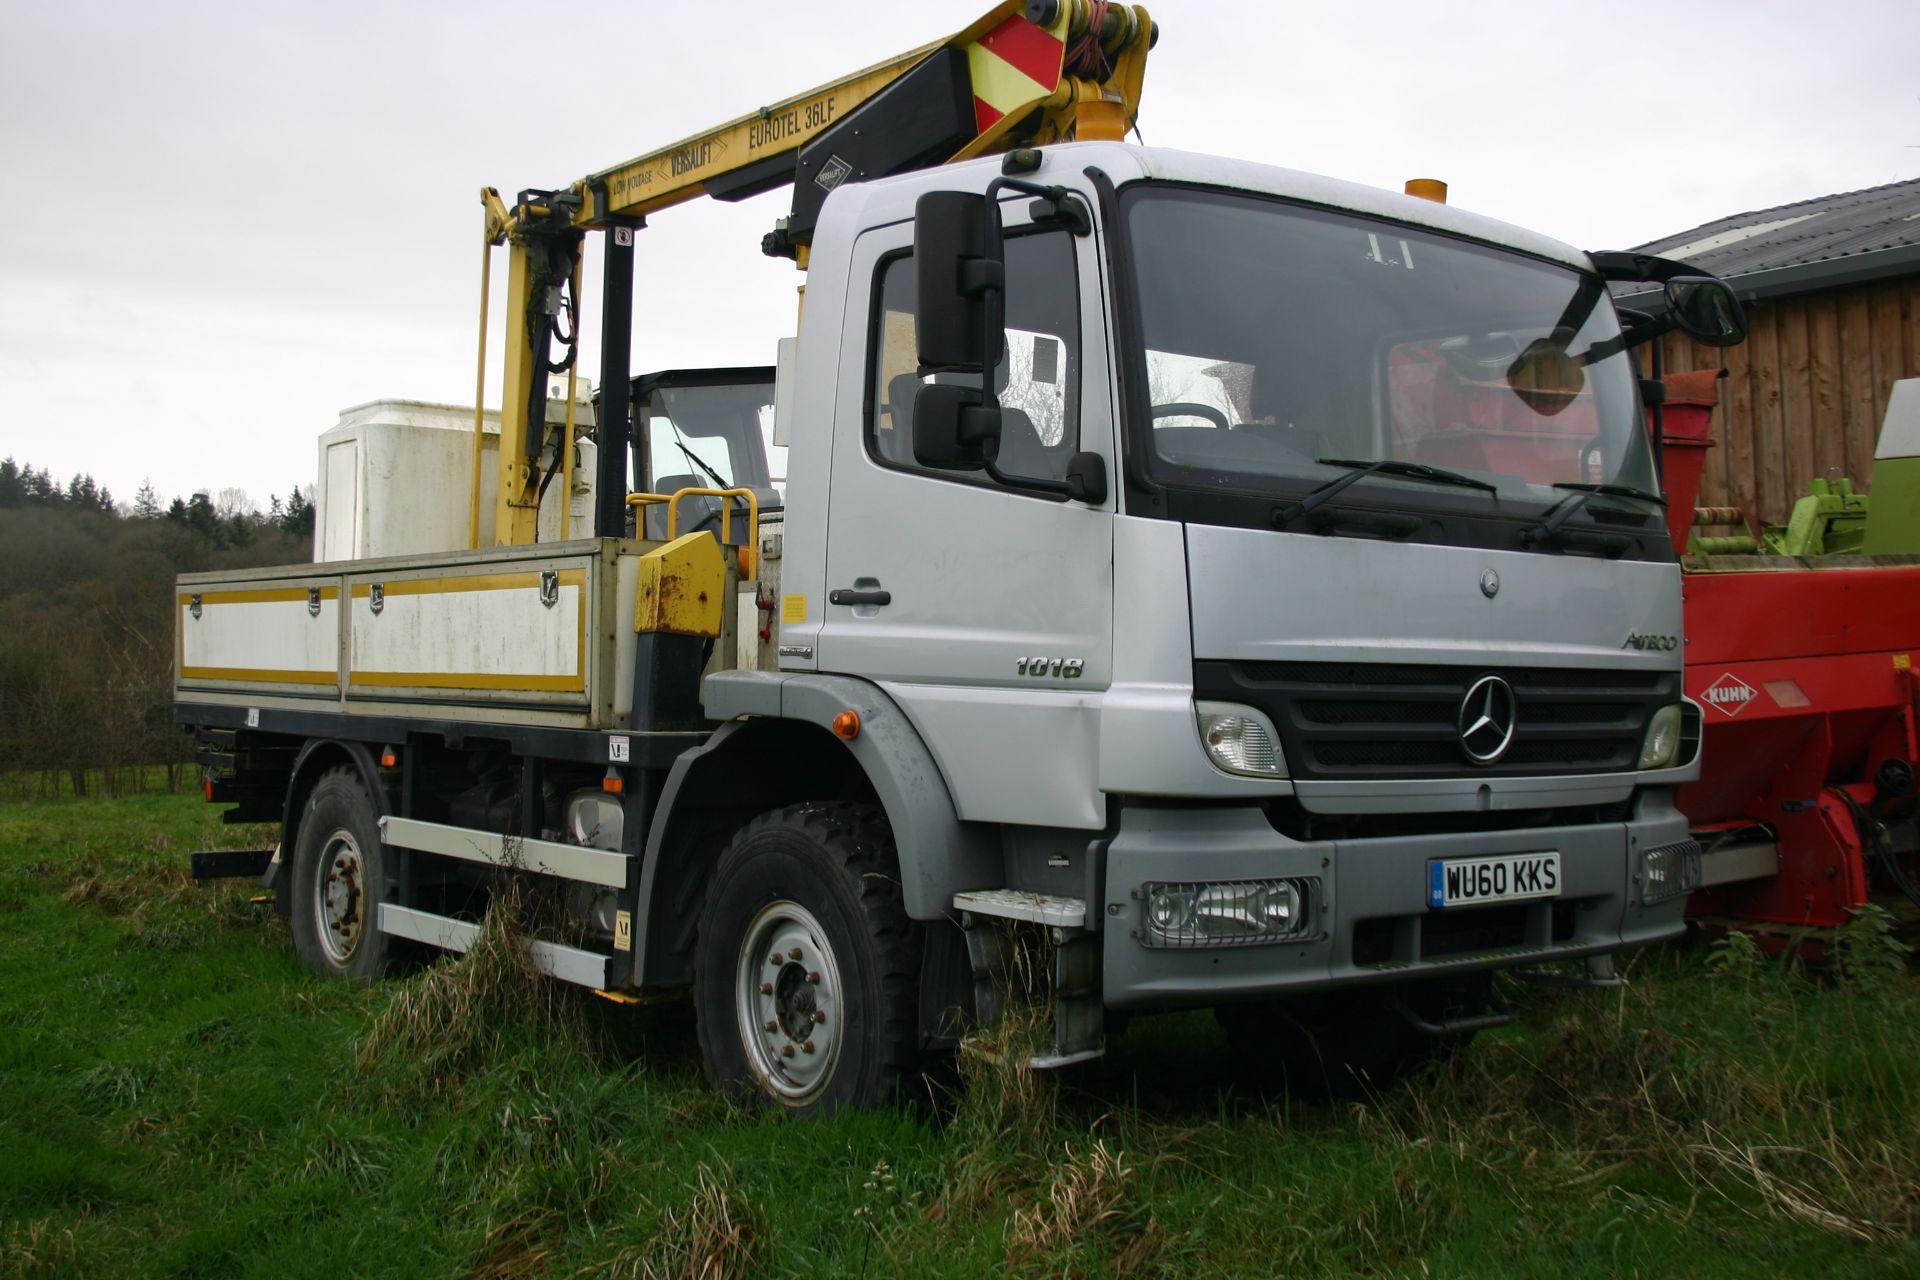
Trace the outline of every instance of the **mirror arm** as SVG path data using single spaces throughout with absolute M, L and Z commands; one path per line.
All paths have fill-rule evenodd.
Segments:
M 1026 477 L 1001 471 L 992 457 L 983 457 L 983 468 L 990 478 L 1004 487 L 1057 497 L 1063 500 L 1073 496 L 1068 482 L 1038 477 Z
M 1679 327 L 1679 321 L 1669 312 L 1656 317 L 1637 312 L 1630 312 L 1623 309 L 1621 315 L 1623 320 L 1631 315 L 1637 318 L 1633 324 L 1623 326 L 1618 337 L 1595 344 L 1582 362 L 1591 364 L 1621 351 L 1634 349 Z
M 1676 276 L 1700 274 L 1700 269 L 1685 263 L 1652 255 L 1621 251 L 1595 251 L 1588 255 L 1602 277 L 1610 282 L 1633 283 L 1665 283 Z
M 1002 175 L 990 182 L 985 194 L 990 206 L 998 210 L 998 194 L 1004 190 L 1018 191 L 1036 197 L 1029 207 L 1029 216 L 1033 222 L 1057 222 L 1077 238 L 1090 235 L 1093 229 L 1092 211 L 1087 201 L 1078 193 L 1060 185 L 1047 185 Z

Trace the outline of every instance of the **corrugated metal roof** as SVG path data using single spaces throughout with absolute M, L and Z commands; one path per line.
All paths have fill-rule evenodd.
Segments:
M 1920 178 L 1859 191 L 1838 194 L 1727 217 L 1636 247 L 1638 251 L 1683 260 L 1725 278 L 1839 259 L 1891 249 L 1920 246 Z

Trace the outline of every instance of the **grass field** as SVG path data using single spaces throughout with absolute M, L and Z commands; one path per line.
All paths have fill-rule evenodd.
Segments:
M 1855 929 L 1847 975 L 1819 981 L 1730 946 L 1681 948 L 1638 956 L 1626 992 L 1514 990 L 1519 1021 L 1410 1083 L 1358 1101 L 1294 1101 L 1241 1084 L 1207 1015 L 1139 1019 L 1097 1066 L 1056 1079 L 977 1072 L 946 1115 L 893 1111 L 795 1123 L 737 1107 L 703 1086 L 684 1005 L 623 1009 L 520 974 L 496 955 L 440 964 L 365 990 L 321 982 L 299 968 L 283 925 L 239 888 L 201 889 L 185 878 L 189 849 L 260 843 L 190 795 L 0 804 L 0 1274 L 267 1276 L 1301 1275 L 1492 1276 L 1916 1276 L 1920 1261 L 1920 987 L 1872 926 Z

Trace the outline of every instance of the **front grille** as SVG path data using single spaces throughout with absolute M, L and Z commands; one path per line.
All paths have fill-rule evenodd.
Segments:
M 1544 776 L 1629 770 L 1635 766 L 1649 718 L 1658 708 L 1680 701 L 1680 673 L 1471 666 L 1200 661 L 1195 664 L 1196 697 L 1250 704 L 1267 713 L 1280 732 L 1292 776 L 1309 779 L 1348 779 L 1476 776 Z M 1515 690 L 1516 730 L 1508 749 L 1491 766 L 1473 762 L 1460 745 L 1460 707 L 1470 687 L 1484 675 L 1500 675 Z

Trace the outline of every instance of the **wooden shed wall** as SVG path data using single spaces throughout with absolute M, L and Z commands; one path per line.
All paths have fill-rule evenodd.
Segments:
M 1867 478 L 1893 381 L 1920 376 L 1920 274 L 1878 283 L 1843 287 L 1748 305 L 1749 337 L 1743 345 L 1724 349 L 1706 348 L 1675 332 L 1662 339 L 1666 370 L 1728 368 L 1711 429 L 1720 446 L 1709 453 L 1700 504 L 1740 506 L 1755 523 L 1782 524 L 1813 478 L 1835 470 L 1859 482 Z

